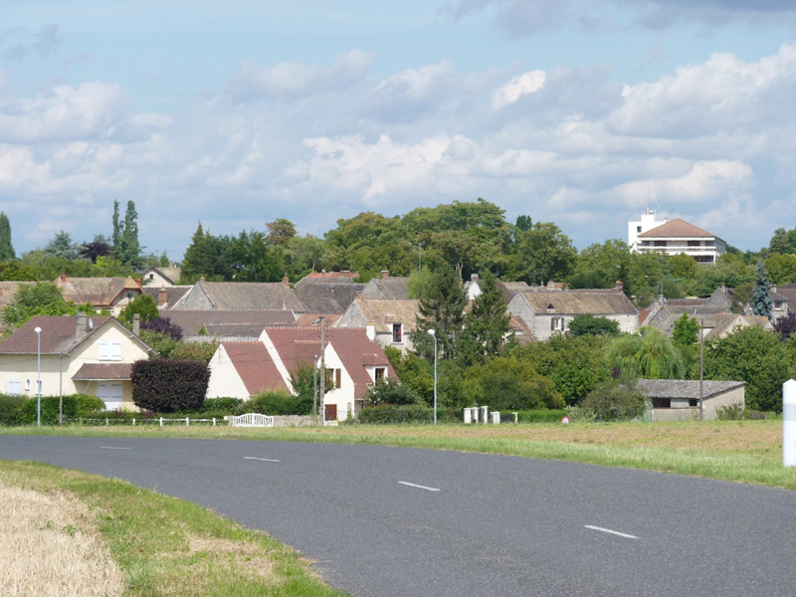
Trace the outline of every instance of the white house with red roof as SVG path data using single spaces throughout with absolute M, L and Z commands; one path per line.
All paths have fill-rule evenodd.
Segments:
M 104 316 L 88 317 L 82 313 L 75 316 L 34 316 L 0 344 L 0 392 L 31 397 L 37 396 L 36 384 L 39 372 L 38 358 L 40 354 L 41 390 L 43 396 L 55 396 L 79 393 L 94 395 L 104 400 L 107 409 L 135 409 L 132 399 L 131 367 L 136 360 L 148 359 L 151 349 L 142 340 L 112 317 Z
M 665 253 L 669 255 L 685 254 L 690 256 L 700 263 L 714 264 L 720 255 L 726 252 L 727 245 L 724 240 L 709 232 L 680 219 L 657 221 L 653 210 L 647 209 L 639 221 L 630 221 L 628 229 L 628 244 L 631 251 L 640 253 L 651 252 Z
M 295 394 L 291 376 L 303 365 L 321 367 L 321 331 L 318 326 L 308 327 L 268 327 L 263 330 L 257 342 L 222 342 L 208 365 L 211 372 L 207 398 L 234 397 L 246 400 L 264 390 L 282 390 Z M 381 347 L 372 333 L 369 337 L 366 329 L 358 328 L 326 329 L 324 356 L 327 380 L 332 387 L 324 394 L 325 419 L 343 421 L 350 417 L 357 417 L 363 406 L 370 387 L 380 379 L 398 379 Z

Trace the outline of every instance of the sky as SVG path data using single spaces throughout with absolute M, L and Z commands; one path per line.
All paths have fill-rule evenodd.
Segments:
M 400 216 L 415 208 L 483 198 L 500 206 L 511 223 L 520 215 L 557 224 L 579 249 L 611 239 L 627 240 L 627 223 L 648 207 L 667 218 L 681 217 L 745 251 L 766 247 L 775 229 L 796 227 L 796 4 L 791 0 L 296 0 L 190 0 L 4 0 L 0 5 L 0 210 L 9 217 L 17 254 L 43 246 L 62 229 L 79 242 L 111 234 L 113 202 L 135 201 L 141 243 L 150 251 L 180 261 L 199 222 L 213 234 L 237 234 L 283 217 L 293 221 L 300 233 L 321 236 L 340 220 L 368 211 Z

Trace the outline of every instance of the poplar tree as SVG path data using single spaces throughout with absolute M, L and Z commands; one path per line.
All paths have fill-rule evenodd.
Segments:
M 7 261 L 15 259 L 15 253 L 11 239 L 11 231 L 9 219 L 4 212 L 0 212 L 0 261 Z

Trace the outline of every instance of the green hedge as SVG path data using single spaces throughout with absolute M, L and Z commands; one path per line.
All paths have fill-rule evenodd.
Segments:
M 518 422 L 523 423 L 556 422 L 560 422 L 563 417 L 568 415 L 566 410 L 552 409 L 537 409 L 535 410 L 528 410 L 518 411 Z M 511 412 L 502 413 L 502 419 L 508 419 L 513 416 Z
M 79 394 L 63 396 L 63 413 L 65 418 L 71 418 L 88 417 L 104 410 L 105 405 L 102 400 L 94 396 Z M 31 398 L 22 398 L 18 408 L 14 412 L 10 421 L 2 420 L 3 425 L 37 425 L 37 398 Z M 41 398 L 41 420 L 43 425 L 56 425 L 58 421 L 59 407 L 59 397 L 48 396 Z M 19 399 L 21 397 L 7 397 Z M 12 401 L 4 401 L 8 404 Z
M 306 398 L 291 395 L 286 392 L 278 391 L 268 391 L 257 394 L 248 401 L 241 403 L 236 410 L 236 414 L 255 413 L 259 413 L 271 416 L 298 415 L 308 415 L 312 413 L 312 397 Z
M 433 423 L 434 417 L 434 413 L 433 408 L 423 405 L 418 404 L 397 406 L 390 404 L 380 404 L 380 405 L 364 407 L 359 416 L 359 422 L 365 424 L 390 424 L 413 423 Z

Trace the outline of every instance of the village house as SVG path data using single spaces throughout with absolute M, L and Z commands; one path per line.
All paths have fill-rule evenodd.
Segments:
M 75 316 L 34 316 L 0 344 L 0 389 L 8 394 L 31 397 L 37 395 L 36 384 L 39 368 L 37 360 L 41 354 L 41 392 L 43 396 L 55 396 L 81 393 L 99 397 L 104 401 L 107 409 L 134 409 L 130 376 L 132 365 L 137 360 L 147 359 L 151 350 L 141 339 L 109 315 L 88 317 L 83 312 Z
M 319 326 L 298 328 L 284 327 L 265 328 L 257 342 L 222 342 L 208 365 L 211 373 L 207 397 L 235 397 L 247 400 L 263 390 L 282 390 L 295 394 L 292 377 L 301 367 L 321 367 L 321 330 Z M 324 358 L 327 378 L 332 387 L 324 395 L 324 413 L 327 421 L 340 421 L 358 417 L 372 385 L 383 379 L 398 379 L 383 351 L 374 337 L 361 328 L 325 329 Z
M 98 312 L 107 311 L 114 316 L 118 316 L 125 307 L 133 300 L 142 294 L 141 280 L 137 279 L 117 277 L 85 278 L 69 278 L 66 274 L 62 274 L 53 282 L 59 289 L 65 301 L 70 301 L 77 305 L 89 304 Z
M 202 279 L 194 285 L 179 299 L 169 308 L 172 310 L 284 310 L 296 313 L 305 311 L 304 307 L 287 282 L 267 283 L 241 282 L 207 282 Z
M 336 328 L 353 328 L 372 327 L 377 341 L 384 347 L 389 346 L 399 349 L 404 353 L 413 350 L 412 335 L 416 329 L 416 320 L 419 307 L 419 301 L 415 299 L 392 300 L 388 299 L 368 299 L 361 297 L 356 297 L 352 303 L 336 324 Z
M 697 420 L 699 415 L 700 382 L 696 380 L 642 379 L 638 381 L 637 388 L 651 401 L 653 410 L 653 421 L 680 421 Z M 702 380 L 703 420 L 716 420 L 721 409 L 725 407 L 736 407 L 743 408 L 745 404 L 745 383 L 740 381 L 710 381 Z
M 509 313 L 522 319 L 534 338 L 540 341 L 547 341 L 554 333 L 566 333 L 570 322 L 578 315 L 590 314 L 599 317 L 603 317 L 618 322 L 620 332 L 636 333 L 639 323 L 639 312 L 622 291 L 621 282 L 614 289 L 600 290 L 561 290 L 523 291 L 517 292 L 507 307 Z

